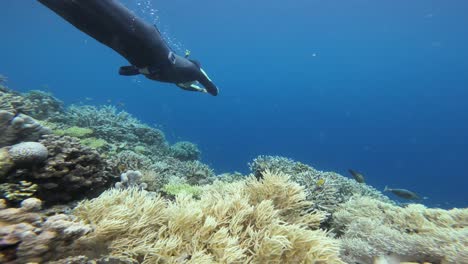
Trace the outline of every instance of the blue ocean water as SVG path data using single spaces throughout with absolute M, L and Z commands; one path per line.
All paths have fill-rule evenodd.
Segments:
M 118 67 L 128 64 L 122 57 L 76 29 L 36 1 L 0 1 L 0 73 L 9 77 L 9 87 L 20 90 L 40 89 L 52 92 L 67 103 L 116 104 L 145 122 L 161 127 L 170 141 L 187 140 L 197 143 L 203 153 L 203 161 L 211 165 L 219 173 L 226 171 L 248 172 L 247 163 L 258 155 L 281 155 L 309 164 L 319 169 L 336 171 L 346 176 L 348 167 L 364 173 L 369 184 L 381 189 L 385 186 L 407 188 L 429 198 L 425 204 L 446 207 L 466 207 L 468 203 L 468 52 L 468 2 L 462 0 L 446 1 L 424 0 L 405 1 L 339 0 L 255 1 L 121 0 L 130 8 L 149 21 L 157 24 L 176 51 L 192 50 L 191 57 L 199 60 L 220 89 L 219 97 L 182 91 L 173 85 L 154 82 L 140 77 L 122 77 L 117 74 Z

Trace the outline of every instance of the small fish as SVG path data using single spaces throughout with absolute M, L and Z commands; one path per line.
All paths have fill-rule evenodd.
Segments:
M 321 178 L 316 181 L 316 186 L 319 187 L 323 186 L 325 183 L 325 179 Z
M 421 200 L 421 197 L 417 194 L 411 191 L 404 189 L 397 189 L 389 188 L 386 186 L 384 190 L 384 192 L 389 191 L 387 192 L 391 192 L 397 196 L 404 199 L 411 200 Z
M 365 183 L 365 179 L 363 175 L 362 174 L 355 171 L 351 169 L 348 170 L 349 172 L 354 178 L 358 183 Z
M 85 101 L 91 101 L 94 99 L 90 97 L 85 97 Z

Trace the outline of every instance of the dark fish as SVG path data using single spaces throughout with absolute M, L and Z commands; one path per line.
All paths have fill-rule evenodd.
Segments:
M 397 189 L 389 188 L 386 186 L 384 190 L 385 191 L 391 192 L 397 196 L 404 199 L 411 200 L 421 200 L 421 197 L 417 194 L 411 191 L 404 189 Z
M 363 175 L 351 169 L 348 170 L 349 172 L 354 178 L 358 183 L 364 183 L 365 181 L 365 179 Z

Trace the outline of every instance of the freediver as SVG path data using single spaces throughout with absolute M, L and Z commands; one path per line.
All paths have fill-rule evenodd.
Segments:
M 131 65 L 120 67 L 118 74 L 128 76 L 142 74 L 152 80 L 176 84 L 180 88 L 190 91 L 207 92 L 214 96 L 218 95 L 218 89 L 205 72 L 197 61 L 188 59 L 188 54 L 184 57 L 175 54 L 164 40 L 156 27 L 138 17 L 117 0 L 37 0 L 41 3 L 59 15 L 77 28 L 103 44 L 111 48 L 129 61 Z M 203 87 L 196 84 L 200 83 Z

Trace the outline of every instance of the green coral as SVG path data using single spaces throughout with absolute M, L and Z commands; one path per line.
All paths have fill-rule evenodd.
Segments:
M 147 148 L 144 146 L 139 145 L 135 146 L 133 150 L 134 150 L 135 153 L 142 154 L 148 154 L 149 152 Z
M 76 126 L 74 126 L 64 129 L 60 129 L 54 130 L 54 133 L 57 135 L 61 136 L 65 135 L 66 136 L 70 136 L 80 138 L 84 138 L 93 134 L 93 130 L 89 128 L 85 128 Z
M 169 183 L 164 186 L 162 190 L 163 191 L 168 194 L 174 196 L 176 196 L 183 193 L 191 195 L 193 197 L 198 197 L 201 195 L 202 191 L 202 187 L 194 185 L 191 185 L 183 183 Z
M 98 149 L 103 148 L 108 145 L 108 142 L 106 140 L 98 138 L 92 137 L 89 138 L 81 139 L 81 144 L 82 144 L 89 147 L 94 149 Z

